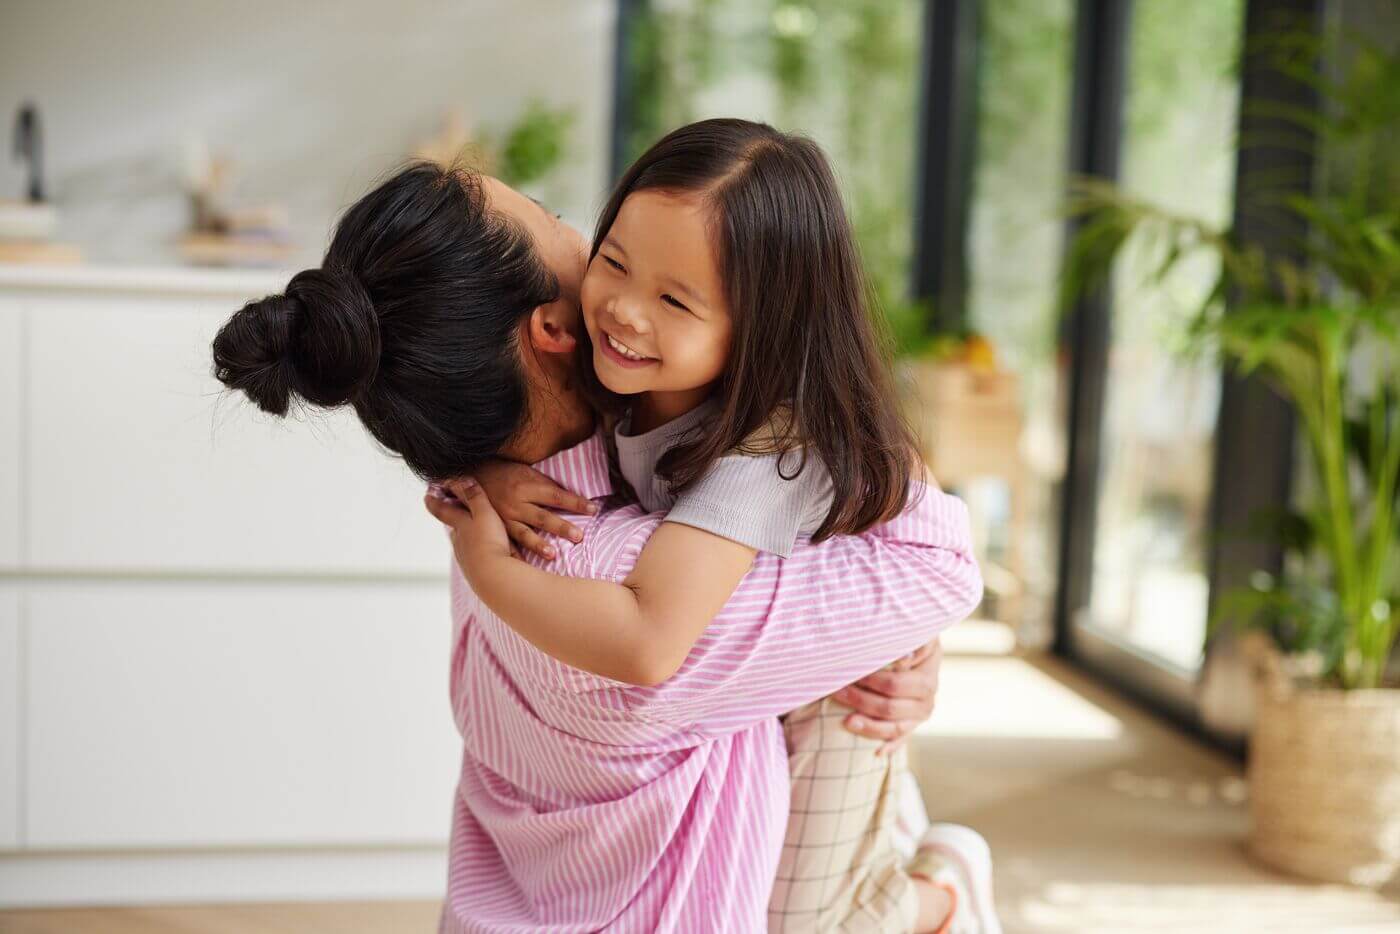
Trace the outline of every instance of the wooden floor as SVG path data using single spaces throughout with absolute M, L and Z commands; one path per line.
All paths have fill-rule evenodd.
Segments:
M 438 901 L 417 902 L 350 902 L 332 903 L 215 905 L 37 910 L 0 912 L 0 931 L 4 934 L 321 934 L 405 934 L 436 931 L 440 906 Z
M 967 623 L 948 632 L 937 712 L 920 730 L 910 757 L 933 819 L 969 824 L 988 838 L 995 861 L 996 902 L 1008 934 L 1400 934 L 1400 890 L 1383 893 L 1311 883 L 1264 869 L 1247 856 L 1248 789 L 1238 762 L 1196 742 L 1054 658 L 1014 655 L 1006 632 Z
M 1281 934 L 1400 934 L 1400 896 L 1308 883 L 1264 870 L 1248 859 L 1244 846 L 1248 828 L 1245 785 L 1237 763 L 1188 739 L 1055 660 L 1011 654 L 1004 629 L 971 624 L 949 633 L 937 715 L 917 735 L 911 758 L 933 818 L 970 824 L 988 836 L 996 862 L 997 903 L 1007 934 Z M 430 902 L 193 906 L 0 912 L 0 934 L 433 934 L 440 906 Z

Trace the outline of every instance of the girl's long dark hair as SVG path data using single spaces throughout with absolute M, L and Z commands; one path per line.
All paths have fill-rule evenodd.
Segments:
M 489 211 L 479 177 L 465 168 L 419 163 L 404 168 L 354 204 L 340 220 L 321 266 L 293 275 L 284 293 L 249 302 L 223 325 L 213 343 L 214 374 L 228 388 L 239 390 L 265 411 L 282 417 L 298 399 L 326 409 L 350 404 L 371 434 L 425 480 L 440 481 L 468 472 L 498 452 L 528 421 L 528 395 L 519 355 L 518 330 L 533 309 L 557 299 L 560 285 L 539 256 L 531 238 L 501 213 Z
M 709 205 L 714 249 L 734 320 L 731 354 L 717 387 L 718 415 L 698 440 L 673 448 L 657 468 L 677 492 L 695 481 L 720 457 L 769 427 L 777 428 L 776 449 L 802 455 L 780 459 L 789 477 L 805 468 L 808 455 L 819 457 L 831 475 L 834 504 L 813 539 L 858 533 L 898 515 L 906 505 L 915 458 L 912 435 L 898 407 L 881 334 L 874 319 L 870 291 L 833 172 L 820 148 L 808 139 L 779 132 L 768 125 L 737 119 L 712 119 L 677 128 L 654 145 L 624 173 L 599 218 L 591 253 L 595 257 L 628 195 L 645 190 L 697 194 Z

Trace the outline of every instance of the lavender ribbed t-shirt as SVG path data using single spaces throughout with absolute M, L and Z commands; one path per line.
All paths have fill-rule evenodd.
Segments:
M 693 440 L 716 411 L 713 403 L 707 403 L 645 434 L 630 434 L 626 417 L 614 431 L 619 470 L 648 512 L 667 512 L 666 521 L 692 526 L 764 552 L 789 557 L 800 535 L 812 535 L 821 525 L 832 505 L 832 483 L 824 464 L 814 455 L 802 466 L 802 450 L 779 454 L 730 454 L 718 459 L 703 476 L 678 494 L 673 494 L 667 481 L 655 474 L 660 457 L 677 445 Z

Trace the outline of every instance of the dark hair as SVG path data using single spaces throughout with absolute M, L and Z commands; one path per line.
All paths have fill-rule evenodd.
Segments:
M 214 375 L 228 387 L 242 391 L 264 411 L 283 416 L 296 398 L 323 408 L 351 404 L 370 433 L 424 479 L 440 481 L 469 471 L 497 452 L 527 421 L 527 391 L 519 357 L 518 328 L 535 307 L 555 301 L 560 287 L 539 256 L 530 237 L 502 214 L 488 211 L 479 177 L 464 169 L 419 162 L 403 169 L 355 203 L 340 220 L 321 267 L 296 273 L 283 293 L 248 303 L 225 323 L 213 342 Z
M 765 124 L 735 119 L 711 119 L 675 129 L 649 149 L 623 175 L 600 216 L 591 252 L 595 256 L 629 194 L 645 190 L 699 194 L 708 205 L 716 258 L 734 320 L 733 346 L 715 392 L 719 413 L 696 440 L 669 450 L 657 469 L 679 492 L 706 472 L 717 458 L 772 427 L 778 436 L 764 444 L 786 453 L 801 449 L 801 458 L 780 458 L 783 466 L 796 459 L 799 474 L 811 454 L 819 457 L 831 475 L 835 501 L 813 539 L 857 533 L 896 516 L 905 508 L 915 456 L 912 436 L 898 406 L 868 284 L 832 170 L 820 148 L 808 139 L 780 132 Z

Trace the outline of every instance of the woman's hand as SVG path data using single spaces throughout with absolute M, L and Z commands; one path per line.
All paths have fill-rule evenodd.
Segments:
M 447 494 L 431 487 L 425 497 L 425 505 L 429 512 L 447 527 L 457 563 L 474 590 L 478 590 L 482 576 L 488 573 L 493 562 L 514 557 L 504 523 L 475 479 L 465 478 L 444 483 Z
M 556 555 L 555 550 L 538 532 L 544 531 L 576 543 L 582 540 L 582 531 L 550 510 L 558 508 L 580 515 L 590 515 L 596 513 L 596 504 L 565 489 L 543 474 L 526 465 L 504 461 L 493 461 L 479 467 L 475 477 L 504 523 L 506 534 L 517 545 L 551 561 Z
M 832 698 L 856 711 L 843 722 L 847 730 L 862 736 L 886 741 L 876 754 L 889 755 L 905 744 L 915 728 L 930 717 L 934 708 L 942 656 L 940 641 L 936 638 L 917 651 L 837 692 Z

